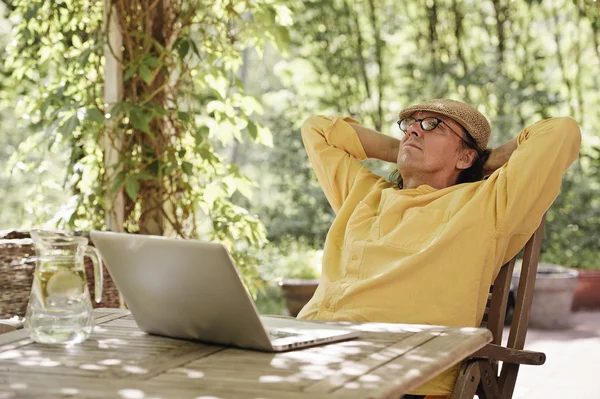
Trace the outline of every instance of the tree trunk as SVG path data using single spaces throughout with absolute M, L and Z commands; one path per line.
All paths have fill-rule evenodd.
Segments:
M 130 200 L 126 209 L 129 215 L 139 212 L 139 220 L 128 227 L 142 234 L 159 235 L 170 235 L 181 232 L 180 222 L 173 216 L 178 194 L 181 190 L 181 180 L 182 172 L 178 167 L 163 173 L 165 165 L 177 163 L 172 154 L 173 138 L 179 135 L 179 127 L 167 117 L 154 114 L 148 125 L 150 132 L 141 130 L 130 122 L 129 128 L 131 134 L 127 144 L 123 149 L 127 156 L 136 160 L 137 164 L 131 167 L 128 177 L 140 173 L 152 175 L 153 179 L 137 179 L 138 190 L 135 202 Z M 171 0 L 140 0 L 136 1 L 116 0 L 123 35 L 124 49 L 123 62 L 126 67 L 134 60 L 140 61 L 139 51 L 143 52 L 145 57 L 164 61 L 165 52 L 171 49 L 178 35 L 178 28 L 179 3 Z M 142 66 L 138 66 L 138 73 L 124 83 L 124 100 L 138 107 L 152 105 L 157 109 L 167 109 L 177 94 L 176 84 L 170 77 L 168 64 L 160 64 L 159 67 L 144 66 L 150 72 L 142 73 Z M 154 164 L 154 171 L 150 168 Z

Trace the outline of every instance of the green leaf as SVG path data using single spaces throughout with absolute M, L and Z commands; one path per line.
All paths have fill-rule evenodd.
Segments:
M 258 130 L 256 124 L 253 122 L 249 121 L 248 124 L 247 129 L 250 136 L 255 142 L 258 136 Z
M 187 112 L 178 112 L 178 119 L 186 123 L 190 122 L 191 118 L 189 113 Z
M 259 128 L 258 126 L 258 137 L 257 142 L 261 143 L 268 147 L 272 148 L 273 146 L 273 138 L 271 132 L 268 128 L 264 126 L 260 126 Z
M 189 41 L 185 40 L 187 41 L 182 41 L 179 46 L 178 51 L 180 58 L 185 58 L 189 51 L 190 45 Z
M 127 195 L 131 198 L 132 201 L 136 201 L 139 190 L 139 182 L 132 177 L 131 177 L 126 180 L 125 187 Z
M 101 111 L 96 108 L 88 108 L 86 112 L 86 119 L 87 119 L 93 122 L 102 123 L 104 122 L 104 115 Z
M 133 76 L 137 69 L 136 66 L 130 66 L 126 71 L 124 77 L 124 81 L 127 81 Z
M 149 127 L 149 121 L 148 119 L 139 108 L 135 108 L 131 110 L 130 116 L 132 124 L 134 128 L 142 131 L 149 134 L 152 134 Z
M 196 41 L 191 41 L 190 44 L 191 42 L 192 49 L 196 56 L 200 57 L 200 51 L 195 42 Z
M 150 67 L 150 68 L 155 69 L 162 65 L 161 61 L 157 58 L 153 56 L 148 56 L 144 63 Z
M 282 26 L 277 26 L 274 32 L 275 42 L 279 50 L 284 49 L 289 45 L 290 41 L 290 35 L 289 31 L 286 27 Z
M 76 114 L 70 117 L 61 127 L 59 127 L 58 131 L 66 135 L 72 134 L 75 131 L 79 125 L 79 120 Z
M 182 165 L 182 169 L 184 173 L 188 175 L 192 175 L 193 171 L 193 165 L 189 162 L 183 162 Z
M 112 107 L 110 111 L 111 119 L 123 113 L 128 109 L 129 105 L 127 102 L 123 101 L 117 103 Z
M 76 34 L 74 34 L 71 39 L 72 43 L 74 48 L 78 49 L 82 47 L 82 41 L 80 37 Z
M 210 88 L 217 94 L 218 94 L 221 99 L 225 98 L 227 91 L 228 80 L 225 77 L 221 76 L 208 75 L 205 77 L 205 81 Z
M 143 180 L 147 181 L 151 180 L 155 180 L 155 177 L 147 173 L 141 172 L 139 173 L 137 173 L 133 176 L 138 180 Z
M 150 70 L 147 66 L 143 65 L 140 65 L 139 72 L 140 76 L 142 79 L 146 84 L 150 84 L 152 79 L 152 74 Z
M 111 191 L 112 193 L 116 193 L 121 186 L 128 172 L 124 171 L 120 171 L 115 177 L 112 183 L 111 187 Z

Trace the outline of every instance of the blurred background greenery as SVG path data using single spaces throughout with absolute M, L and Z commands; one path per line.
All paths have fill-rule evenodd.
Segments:
M 244 253 L 250 284 L 257 287 L 260 309 L 273 313 L 280 312 L 281 302 L 272 283 L 284 277 L 318 277 L 319 252 L 334 216 L 320 190 L 304 152 L 299 133 L 300 124 L 310 114 L 349 115 L 386 134 L 401 136 L 394 123 L 401 108 L 427 98 L 451 97 L 473 104 L 491 120 L 493 147 L 518 134 L 522 128 L 542 118 L 568 115 L 579 121 L 584 138 L 580 159 L 565 175 L 561 195 L 549 211 L 541 260 L 570 267 L 600 268 L 600 136 L 597 128 L 600 118 L 600 10 L 595 0 L 405 0 L 350 0 L 260 1 L 250 2 L 195 2 L 185 10 L 216 18 L 199 20 L 167 46 L 182 65 L 168 73 L 183 73 L 185 65 L 195 65 L 175 108 L 184 133 L 177 142 L 175 166 L 184 171 L 182 192 L 196 193 L 175 204 L 198 227 L 177 233 L 182 236 L 247 242 L 237 250 Z M 102 2 L 78 0 L 48 1 L 3 0 L 0 4 L 0 184 L 1 196 L 0 229 L 25 229 L 40 225 L 79 229 L 104 228 L 101 197 L 108 191 L 103 174 L 100 141 L 104 122 L 92 111 L 101 97 L 103 65 Z M 135 53 L 124 66 L 126 83 L 139 78 L 150 85 L 149 70 L 168 68 L 161 52 L 144 67 L 144 54 Z M 135 172 L 116 184 L 125 187 L 132 209 L 143 209 L 144 181 L 157 176 L 135 164 Z M 367 160 L 367 166 L 386 176 L 394 167 Z M 125 228 L 129 231 L 144 230 L 133 211 Z M 136 124 L 134 110 L 130 113 L 132 135 L 148 126 Z M 211 181 L 227 182 L 215 194 Z M 205 176 L 204 181 L 190 183 L 193 176 Z M 173 110 L 173 104 L 161 104 L 161 110 Z M 217 158 L 210 168 L 202 162 Z M 218 26 L 228 27 L 221 36 Z

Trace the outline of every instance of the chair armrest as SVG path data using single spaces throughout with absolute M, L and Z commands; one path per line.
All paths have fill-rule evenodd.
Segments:
M 538 352 L 508 348 L 493 344 L 489 344 L 484 347 L 473 354 L 470 358 L 481 358 L 515 364 L 530 365 L 544 365 L 547 356 L 542 352 Z

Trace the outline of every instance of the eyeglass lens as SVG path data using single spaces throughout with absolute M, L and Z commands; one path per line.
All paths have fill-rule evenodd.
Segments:
M 418 121 L 422 129 L 428 131 L 435 129 L 439 125 L 440 121 L 438 118 L 432 117 L 428 117 L 420 120 L 413 118 L 406 118 L 402 119 L 399 123 L 400 129 L 405 132 L 406 132 L 409 127 L 413 124 Z

